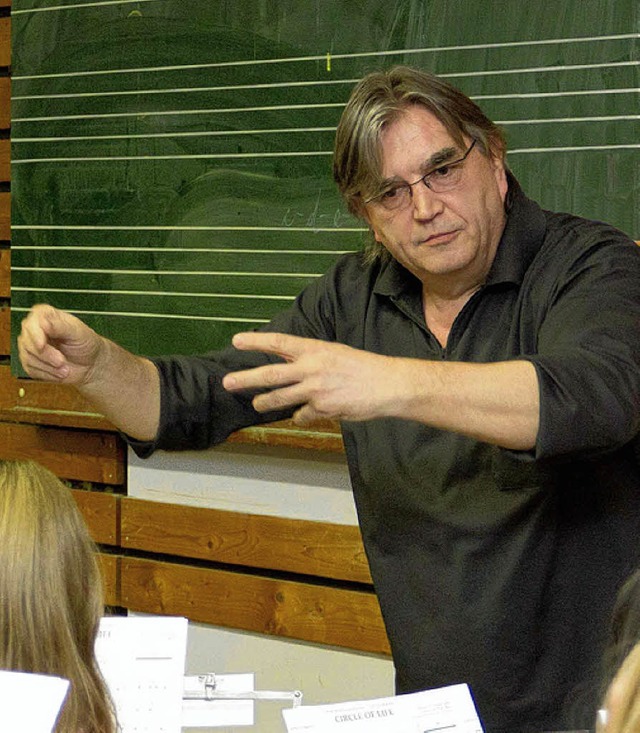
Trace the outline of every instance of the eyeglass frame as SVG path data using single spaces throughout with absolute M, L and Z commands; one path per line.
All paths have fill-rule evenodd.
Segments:
M 407 182 L 400 183 L 385 190 L 369 198 L 364 200 L 364 204 L 377 203 L 387 210 L 397 210 L 393 208 L 389 209 L 380 202 L 375 200 L 381 198 L 386 193 L 391 190 L 406 187 L 409 191 L 410 199 L 413 200 L 413 187 L 421 182 L 430 190 L 434 191 L 429 182 L 429 178 L 438 171 L 444 168 L 459 166 L 464 163 L 478 141 L 474 138 L 471 144 L 462 157 L 458 159 L 442 164 L 425 174 L 415 181 L 411 183 Z M 433 191 L 436 193 L 443 193 L 441 192 Z

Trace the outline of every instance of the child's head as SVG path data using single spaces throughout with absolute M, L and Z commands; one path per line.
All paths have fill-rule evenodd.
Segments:
M 110 731 L 105 714 L 112 718 L 105 686 L 95 662 L 94 645 L 104 602 L 96 549 L 70 490 L 52 473 L 33 461 L 23 460 L 10 461 L 0 460 L 0 609 L 0 669 L 58 675 L 70 679 L 71 687 L 56 731 Z

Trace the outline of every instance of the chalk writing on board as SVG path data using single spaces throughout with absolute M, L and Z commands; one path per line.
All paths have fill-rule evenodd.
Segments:
M 319 191 L 315 199 L 314 205 L 310 212 L 296 211 L 291 207 L 287 208 L 282 220 L 282 225 L 286 227 L 303 226 L 309 227 L 316 233 L 327 227 L 340 228 L 354 224 L 353 217 L 338 207 L 330 213 L 321 213 L 321 191 Z

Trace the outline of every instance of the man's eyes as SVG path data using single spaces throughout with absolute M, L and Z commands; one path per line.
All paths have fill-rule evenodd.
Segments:
M 386 190 L 381 194 L 381 198 L 389 200 L 401 195 L 410 187 L 406 184 L 393 187 Z
M 425 177 L 429 179 L 434 178 L 444 178 L 451 174 L 455 170 L 456 166 L 455 164 L 446 164 L 435 169 Z

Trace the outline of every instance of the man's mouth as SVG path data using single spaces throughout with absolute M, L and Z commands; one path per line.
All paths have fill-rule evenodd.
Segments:
M 453 229 L 455 230 L 446 231 L 432 234 L 421 240 L 417 243 L 424 245 L 431 246 L 435 246 L 448 243 L 454 239 L 460 230 Z

